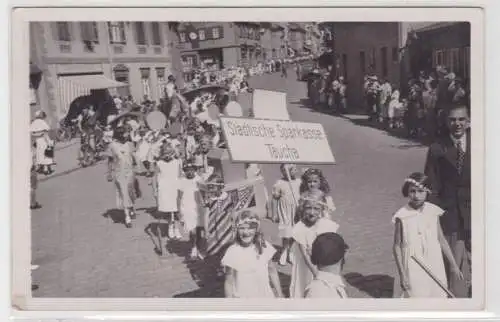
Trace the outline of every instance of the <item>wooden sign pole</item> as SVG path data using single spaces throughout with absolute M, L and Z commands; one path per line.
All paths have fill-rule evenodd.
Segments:
M 414 256 L 412 254 L 411 258 L 428 274 L 447 294 L 450 298 L 455 298 L 454 294 L 445 286 L 443 282 L 438 279 L 431 271 L 427 266 Z

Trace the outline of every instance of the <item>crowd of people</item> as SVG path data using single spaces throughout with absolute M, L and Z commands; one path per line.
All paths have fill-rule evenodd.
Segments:
M 367 113 L 373 121 L 381 123 L 389 130 L 400 128 L 406 129 L 408 136 L 414 138 L 420 138 L 427 137 L 432 139 L 439 135 L 445 128 L 445 112 L 450 105 L 457 104 L 463 104 L 468 105 L 469 92 L 466 88 L 465 80 L 443 66 L 439 66 L 434 70 L 420 72 L 418 77 L 409 79 L 405 93 L 397 85 L 392 83 L 386 78 L 380 79 L 375 75 L 369 75 L 365 76 L 364 90 Z
M 273 186 L 264 216 L 251 207 L 234 211 L 234 196 L 227 193 L 223 171 L 209 162 L 209 153 L 215 148 L 226 148 L 218 117 L 227 114 L 227 106 L 243 91 L 248 91 L 247 74 L 243 69 L 236 69 L 226 78 L 222 77 L 222 83 L 229 86 L 214 93 L 202 92 L 189 103 L 171 78 L 166 85 L 166 97 L 158 104 L 145 99 L 141 105 L 115 97 L 118 113 L 109 116 L 103 139 L 107 143 L 108 181 L 113 182 L 116 193 L 117 208 L 123 210 L 125 227 L 132 228 L 136 214 L 135 203 L 145 192 L 136 176 L 143 175 L 149 179 L 157 210 L 157 218 L 167 221 L 167 239 L 177 240 L 187 235 L 191 249 L 187 256 L 192 260 L 214 260 L 217 264 L 217 274 L 224 278 L 225 297 L 254 298 L 284 297 L 276 265 L 292 264 L 289 298 L 347 298 L 342 273 L 348 246 L 338 232 L 337 213 L 328 182 L 320 169 L 314 168 L 299 169 L 295 164 L 281 164 L 282 177 Z M 469 113 L 464 104 L 465 95 L 459 79 L 442 70 L 437 77 L 423 74 L 420 80 L 412 80 L 409 101 L 431 111 L 443 110 L 446 114 L 433 113 L 433 120 L 442 118 L 449 131 L 429 148 L 425 173 L 413 173 L 403 180 L 402 193 L 409 201 L 392 217 L 395 225 L 394 254 L 399 274 L 395 296 L 429 298 L 449 296 L 448 284 L 455 296 L 470 297 L 470 166 Z M 390 126 L 395 126 L 395 111 L 411 103 L 399 102 L 399 90 L 385 81 L 381 86 L 375 77 L 367 77 L 367 104 L 376 119 L 387 118 Z M 36 144 L 35 170 L 49 174 L 54 156 L 46 150 L 53 145 L 48 135 L 48 127 L 41 123 L 45 117 L 41 112 L 32 126 Z M 343 78 L 324 80 L 332 83 L 330 99 L 320 98 L 319 103 L 333 104 L 344 110 L 346 86 Z M 262 233 L 262 221 L 264 217 L 278 224 L 283 246 L 279 251 L 265 239 Z M 245 179 L 262 176 L 260 166 L 247 163 Z M 196 87 L 206 85 L 207 77 L 200 74 L 193 81 Z M 154 116 L 161 126 L 152 128 L 148 114 Z M 220 79 L 208 77 L 210 84 L 219 84 Z M 418 267 L 423 263 L 429 268 L 431 275 Z M 451 97 L 450 105 L 440 106 L 444 99 Z M 40 206 L 32 196 L 32 210 Z M 217 115 L 210 115 L 209 110 L 215 110 Z M 449 85 L 439 86 L 445 79 Z M 277 263 L 272 259 L 279 254 Z M 78 121 L 84 123 L 86 115 Z

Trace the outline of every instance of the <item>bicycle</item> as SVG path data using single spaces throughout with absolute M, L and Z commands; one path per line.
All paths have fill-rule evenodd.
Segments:
M 82 140 L 80 150 L 81 151 L 80 164 L 83 167 L 87 167 L 93 165 L 97 160 L 96 155 L 97 157 L 97 151 L 90 144 L 91 140 L 94 140 L 94 145 L 95 143 L 95 134 L 93 133 L 82 133 Z
M 78 125 L 77 127 L 77 122 L 71 120 L 71 124 L 69 126 L 63 121 L 60 122 L 60 127 L 57 129 L 56 134 L 56 141 L 61 142 L 66 142 L 78 136 L 79 130 Z

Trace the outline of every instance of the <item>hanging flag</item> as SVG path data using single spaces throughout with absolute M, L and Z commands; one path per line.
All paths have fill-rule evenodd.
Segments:
M 195 27 L 191 24 L 190 24 L 186 26 L 186 31 L 187 37 L 191 43 L 192 47 L 192 49 L 196 49 L 199 48 L 199 37 L 198 32 Z

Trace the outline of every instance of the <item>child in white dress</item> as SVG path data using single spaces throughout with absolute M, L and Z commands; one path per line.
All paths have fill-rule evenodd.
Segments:
M 199 221 L 200 211 L 199 207 L 200 201 L 198 182 L 199 183 L 201 179 L 196 173 L 196 167 L 192 161 L 188 159 L 183 166 L 184 176 L 179 181 L 179 208 L 185 232 L 188 233 L 191 247 L 190 257 L 194 259 L 199 257 L 198 243 L 196 229 Z
M 289 164 L 281 164 L 280 169 L 283 177 L 275 183 L 272 189 L 272 217 L 274 220 L 279 222 L 279 235 L 282 239 L 283 248 L 279 262 L 280 265 L 286 265 L 287 262 L 291 262 L 291 251 L 290 253 L 292 242 L 292 229 L 299 197 L 300 197 L 300 191 L 301 179 L 297 177 L 297 169 L 295 165 Z
M 319 190 L 312 190 L 304 193 L 301 197 L 298 210 L 297 210 L 301 220 L 293 226 L 292 235 L 294 241 L 295 241 L 293 249 L 295 256 L 293 263 L 290 287 L 290 298 L 304 298 L 306 288 L 318 274 L 318 270 L 316 266 L 312 264 L 311 259 L 312 244 L 318 235 L 328 232 L 337 232 L 339 225 L 323 215 L 327 207 L 325 194 Z
M 425 201 L 430 190 L 428 184 L 428 177 L 422 173 L 417 172 L 412 174 L 406 179 L 402 188 L 403 195 L 410 199 L 408 203 L 396 212 L 392 220 L 395 225 L 394 254 L 400 279 L 395 285 L 394 297 L 424 298 L 440 298 L 447 297 L 447 293 L 434 281 L 411 256 L 415 257 L 427 267 L 437 279 L 441 281 L 443 285 L 447 285 L 447 281 L 443 259 L 443 253 L 449 262 L 453 273 L 462 279 L 462 273 L 443 234 L 439 218 L 445 211 L 434 204 Z
M 308 168 L 302 176 L 302 179 L 300 187 L 300 193 L 302 194 L 308 191 L 321 190 L 325 195 L 327 207 L 325 209 L 324 217 L 328 217 L 332 217 L 333 212 L 337 209 L 333 201 L 333 198 L 329 195 L 330 191 L 330 187 L 328 183 L 321 170 L 313 168 Z
M 168 229 L 168 237 L 174 239 L 180 239 L 181 235 L 178 226 L 178 218 L 176 218 L 178 211 L 178 192 L 179 180 L 181 172 L 181 166 L 180 159 L 176 158 L 176 153 L 174 148 L 168 141 L 160 148 L 160 156 L 156 163 L 156 167 L 155 176 L 153 182 L 153 187 L 157 202 L 159 215 L 162 217 L 167 217 L 169 222 Z
M 283 297 L 277 269 L 272 259 L 277 250 L 270 243 L 264 240 L 260 228 L 260 220 L 258 214 L 250 210 L 243 210 L 237 216 L 235 222 L 235 241 L 226 251 L 221 263 L 225 268 L 225 296 L 229 298 L 266 298 Z

